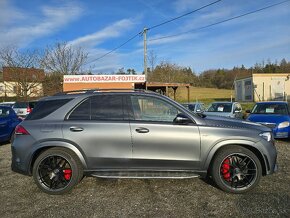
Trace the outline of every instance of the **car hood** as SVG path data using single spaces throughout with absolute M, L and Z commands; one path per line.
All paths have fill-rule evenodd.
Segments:
M 267 114 L 250 114 L 248 118 L 247 118 L 248 120 L 253 122 L 268 123 L 273 123 L 278 124 L 285 121 L 290 121 L 290 116 L 288 115 L 283 115 L 275 114 L 271 115 Z
M 210 126 L 221 127 L 230 128 L 234 128 L 249 129 L 250 132 L 250 129 L 255 129 L 255 130 L 263 132 L 264 131 L 271 131 L 271 129 L 263 125 L 256 123 L 255 123 L 248 121 L 231 118 L 214 116 L 206 116 L 204 119 L 206 125 Z

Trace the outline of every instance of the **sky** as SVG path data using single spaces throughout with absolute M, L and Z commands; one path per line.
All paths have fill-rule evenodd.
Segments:
M 8 46 L 15 46 L 23 50 L 42 49 L 57 42 L 66 42 L 75 47 L 81 47 L 89 53 L 88 61 L 83 70 L 89 69 L 95 73 L 112 73 L 121 68 L 127 69 L 132 68 L 141 73 L 143 69 L 143 35 L 138 36 L 114 52 L 96 61 L 93 61 L 120 45 L 146 28 L 156 25 L 208 4 L 216 0 L 116 0 L 94 0 L 88 1 L 66 0 L 48 0 L 44 1 L 38 0 L 0 0 L 0 48 Z M 157 38 L 181 33 L 214 23 L 276 3 L 283 0 L 223 0 L 219 2 L 192 14 L 156 28 L 147 31 L 147 47 L 148 53 L 153 53 L 157 64 L 164 61 L 176 64 L 183 67 L 189 67 L 198 74 L 205 70 L 221 68 L 230 68 L 243 65 L 249 67 L 264 60 L 279 61 L 284 58 L 290 62 L 290 2 L 234 20 L 179 36 L 157 40 L 151 40 Z

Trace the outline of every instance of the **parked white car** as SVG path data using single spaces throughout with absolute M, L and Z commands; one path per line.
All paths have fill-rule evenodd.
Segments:
M 234 118 L 242 119 L 243 118 L 242 107 L 239 102 L 213 102 L 204 113 L 205 115 L 214 116 L 220 116 Z

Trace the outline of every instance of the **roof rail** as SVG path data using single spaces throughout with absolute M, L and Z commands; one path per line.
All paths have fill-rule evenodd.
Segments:
M 155 92 L 150 90 L 140 89 L 134 89 L 118 88 L 115 88 L 111 89 L 88 89 L 76 90 L 61 92 L 55 94 L 54 96 L 57 96 L 71 94 L 89 94 L 97 92 L 116 91 L 129 91 L 142 92 L 153 93 L 157 93 Z

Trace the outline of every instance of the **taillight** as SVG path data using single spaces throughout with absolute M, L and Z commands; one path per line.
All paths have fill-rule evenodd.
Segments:
M 29 133 L 23 126 L 19 125 L 17 126 L 16 126 L 15 130 L 15 134 L 18 135 L 31 135 Z
M 32 110 L 28 105 L 27 109 L 27 113 L 30 113 Z

